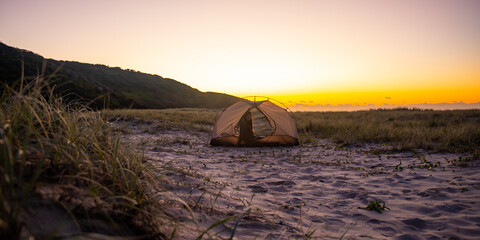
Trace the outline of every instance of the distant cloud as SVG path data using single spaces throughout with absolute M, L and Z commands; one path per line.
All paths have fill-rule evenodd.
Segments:
M 480 109 L 480 102 L 474 103 L 455 102 L 453 103 L 440 103 L 430 104 L 426 103 L 420 104 L 409 104 L 397 105 L 384 103 L 383 105 L 366 104 L 362 105 L 342 104 L 336 105 L 336 106 L 328 104 L 324 105 L 320 104 L 315 105 L 301 104 L 296 104 L 289 107 L 292 111 L 357 111 L 375 109 L 412 108 L 426 109 L 439 110 L 455 110 L 476 109 Z

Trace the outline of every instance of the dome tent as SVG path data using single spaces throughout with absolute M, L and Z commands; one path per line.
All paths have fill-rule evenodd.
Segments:
M 271 102 L 269 98 L 263 101 L 256 101 L 256 96 L 253 101 L 243 99 L 227 108 L 222 112 L 216 121 L 213 128 L 210 144 L 216 146 L 290 146 L 299 144 L 297 129 L 294 121 L 287 109 L 281 107 Z M 254 137 L 253 140 L 244 141 L 242 135 L 242 124 L 248 119 L 249 115 L 253 117 L 249 126 Z M 268 130 L 258 131 L 262 121 Z

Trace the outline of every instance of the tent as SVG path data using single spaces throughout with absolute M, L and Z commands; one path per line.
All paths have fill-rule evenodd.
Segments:
M 210 144 L 216 146 L 290 146 L 299 144 L 297 129 L 294 121 L 287 110 L 271 102 L 270 99 L 262 101 L 251 101 L 244 99 L 225 109 L 219 116 L 214 125 Z

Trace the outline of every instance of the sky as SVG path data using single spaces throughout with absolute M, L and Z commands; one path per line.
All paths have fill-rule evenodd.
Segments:
M 208 0 L 138 0 L 134 1 L 112 0 L 79 1 L 69 0 L 0 0 L 0 41 L 8 45 L 32 51 L 48 58 L 117 66 L 171 78 L 203 91 L 223 92 L 241 97 L 255 95 L 272 97 L 292 107 L 311 108 L 326 106 L 396 106 L 446 103 L 453 107 L 457 104 L 474 104 L 480 102 L 480 0 L 401 0 L 328 1 L 314 0 L 291 1 L 277 0 L 250 1 Z

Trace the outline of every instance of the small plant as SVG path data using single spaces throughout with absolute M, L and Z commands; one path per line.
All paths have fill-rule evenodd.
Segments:
M 369 202 L 366 208 L 368 210 L 375 211 L 379 213 L 381 213 L 387 209 L 390 210 L 390 208 L 386 207 L 386 203 L 382 200 L 381 199 L 377 199 L 375 200 L 369 201 Z

